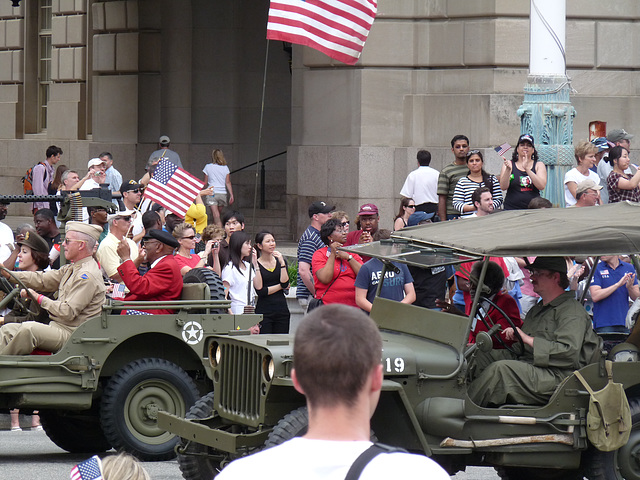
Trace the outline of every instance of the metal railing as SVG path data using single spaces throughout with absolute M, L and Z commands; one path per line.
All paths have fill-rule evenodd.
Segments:
M 286 151 L 283 151 L 260 160 L 244 166 L 238 169 L 231 171 L 230 175 L 241 171 L 260 163 L 260 209 L 266 209 L 266 179 L 265 162 L 271 159 L 278 157 L 287 153 Z

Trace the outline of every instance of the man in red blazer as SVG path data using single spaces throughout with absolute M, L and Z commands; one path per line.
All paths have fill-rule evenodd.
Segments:
M 178 242 L 170 233 L 156 229 L 151 229 L 143 239 L 143 246 L 150 269 L 144 276 L 140 275 L 130 256 L 128 242 L 120 242 L 117 248 L 117 252 L 123 262 L 117 269 L 119 274 L 129 291 L 124 301 L 153 301 L 176 300 L 180 299 L 183 285 L 183 280 L 178 266 L 173 256 L 173 250 L 179 246 Z M 164 309 L 150 310 L 138 309 L 139 311 L 154 314 L 171 314 L 175 311 L 171 309 Z

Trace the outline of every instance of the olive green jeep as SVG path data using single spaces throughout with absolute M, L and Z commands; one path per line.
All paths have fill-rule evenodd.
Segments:
M 42 425 L 49 438 L 60 447 L 70 452 L 102 452 L 113 448 L 127 451 L 144 460 L 160 460 L 173 458 L 177 437 L 157 427 L 157 412 L 162 410 L 183 416 L 200 396 L 213 388 L 204 339 L 212 335 L 233 333 L 254 325 L 261 319 L 261 315 L 231 315 L 226 312 L 230 305 L 224 298 L 223 286 L 218 276 L 206 269 L 194 269 L 185 275 L 181 300 L 158 302 L 141 302 L 107 301 L 100 316 L 88 320 L 79 326 L 60 350 L 52 355 L 38 350 L 37 354 L 18 356 L 0 355 L 0 410 L 18 408 L 23 411 L 38 410 Z M 130 309 L 168 309 L 176 309 L 172 315 L 121 315 L 120 311 Z M 0 310 L 19 291 L 19 287 L 11 290 L 0 304 Z M 6 291 L 9 282 L 0 282 Z
M 77 328 L 62 348 L 56 353 L 37 351 L 30 355 L 16 356 L 0 355 L 0 412 L 16 408 L 24 413 L 35 410 L 39 411 L 43 428 L 51 440 L 66 451 L 77 453 L 99 453 L 113 448 L 127 451 L 144 460 L 162 460 L 174 457 L 178 437 L 157 427 L 157 413 L 161 410 L 184 416 L 199 397 L 212 389 L 212 373 L 209 366 L 206 339 L 215 334 L 234 334 L 258 323 L 262 315 L 231 315 L 220 278 L 209 269 L 192 269 L 185 275 L 181 300 L 157 302 L 141 302 L 107 301 L 98 317 L 89 319 Z M 88 206 L 102 206 L 112 213 L 116 211 L 111 201 L 111 192 L 104 188 L 62 196 L 0 196 L 0 203 L 43 201 L 58 201 L 60 208 L 58 219 L 64 223 L 73 218 L 81 218 L 81 208 Z M 6 294 L 0 303 L 0 311 L 19 298 L 20 287 L 0 276 L 0 289 Z M 120 312 L 128 309 L 173 309 L 176 313 L 169 315 L 124 315 Z
M 372 434 L 378 441 L 432 457 L 452 474 L 469 466 L 494 466 L 503 479 L 541 478 L 640 479 L 640 363 L 638 359 L 640 329 L 635 329 L 627 340 L 610 352 L 598 351 L 591 363 L 579 371 L 594 391 L 607 384 L 605 357 L 613 359 L 613 379 L 624 386 L 631 409 L 633 427 L 627 445 L 609 453 L 596 449 L 587 438 L 587 419 L 590 395 L 574 374 L 563 380 L 545 405 L 505 405 L 495 409 L 476 406 L 467 396 L 468 372 L 477 351 L 494 348 L 489 334 L 496 334 L 498 326 L 478 336 L 477 344 L 468 345 L 470 327 L 481 293 L 476 294 L 470 318 L 376 298 L 370 316 L 379 324 L 383 340 L 382 362 L 385 374 L 380 401 L 371 421 Z M 160 411 L 158 425 L 183 438 L 177 448 L 182 473 L 187 480 L 210 479 L 230 461 L 305 433 L 308 424 L 304 397 L 294 390 L 291 378 L 293 337 L 288 335 L 205 336 L 204 340 L 214 390 L 198 401 L 185 418 Z M 395 232 L 390 240 L 343 248 L 383 260 L 386 269 L 390 261 L 425 267 L 456 264 L 498 256 L 592 256 L 640 253 L 640 228 L 637 221 L 640 205 L 624 203 L 599 207 L 502 212 L 486 217 L 409 228 Z M 483 283 L 486 266 L 478 282 Z

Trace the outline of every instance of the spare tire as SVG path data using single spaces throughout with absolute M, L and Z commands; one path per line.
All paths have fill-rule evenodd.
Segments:
M 218 275 L 213 271 L 207 268 L 195 268 L 190 270 L 183 276 L 183 284 L 203 283 L 208 284 L 210 291 L 210 300 L 225 300 L 224 286 L 222 281 Z M 218 309 L 210 311 L 212 313 L 226 313 L 226 309 Z

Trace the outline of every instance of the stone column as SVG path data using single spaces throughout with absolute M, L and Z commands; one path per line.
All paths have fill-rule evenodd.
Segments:
M 528 81 L 524 88 L 525 94 L 523 103 L 517 113 L 521 120 L 521 133 L 528 133 L 534 136 L 539 159 L 547 166 L 547 185 L 542 195 L 558 206 L 564 207 L 564 175 L 574 164 L 573 139 L 573 119 L 576 113 L 570 101 L 571 86 L 566 75 L 565 39 L 566 9 L 566 0 L 531 0 L 530 27 L 530 64 Z

